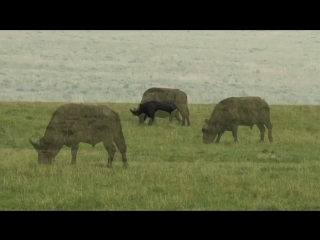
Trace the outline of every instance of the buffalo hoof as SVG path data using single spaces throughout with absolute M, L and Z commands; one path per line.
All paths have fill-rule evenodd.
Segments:
M 123 168 L 126 169 L 130 166 L 126 163 L 127 164 L 123 164 Z
M 111 164 L 107 164 L 106 167 L 108 168 L 112 168 L 112 165 Z

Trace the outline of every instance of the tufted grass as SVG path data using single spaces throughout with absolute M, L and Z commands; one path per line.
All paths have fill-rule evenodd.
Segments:
M 70 149 L 64 147 L 58 155 L 54 164 L 49 166 L 38 165 L 36 153 L 28 141 L 29 136 L 41 137 L 54 110 L 63 103 L 1 102 L 0 107 L 0 210 L 320 210 L 320 183 L 319 179 L 320 165 L 319 149 L 320 143 L 320 107 L 312 106 L 271 106 L 271 114 L 274 142 L 259 143 L 259 130 L 255 125 L 252 130 L 248 127 L 239 127 L 238 136 L 239 143 L 234 144 L 231 132 L 227 132 L 222 136 L 220 144 L 203 145 L 201 129 L 205 118 L 209 118 L 214 105 L 189 105 L 191 116 L 191 127 L 181 127 L 175 120 L 171 123 L 166 119 L 157 118 L 154 126 L 138 126 L 138 117 L 133 117 L 128 109 L 136 104 L 107 103 L 120 114 L 128 149 L 127 153 L 129 166 L 127 170 L 122 169 L 121 154 L 117 151 L 112 169 L 106 169 L 107 155 L 101 143 L 94 148 L 86 144 L 80 144 L 76 166 L 70 166 L 71 156 Z

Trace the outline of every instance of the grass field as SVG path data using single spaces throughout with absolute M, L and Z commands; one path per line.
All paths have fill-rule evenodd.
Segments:
M 239 96 L 256 95 L 265 99 L 271 104 L 314 104 L 319 105 L 320 54 L 319 47 L 320 31 L 0 31 L 0 101 L 93 102 L 140 102 L 143 91 L 150 87 L 164 87 L 179 88 L 187 93 L 189 103 L 216 103 L 229 96 Z
M 119 103 L 107 104 L 120 114 L 128 149 L 127 154 L 129 166 L 127 170 L 123 169 L 119 151 L 117 151 L 112 169 L 105 168 L 107 161 L 107 154 L 100 142 L 94 149 L 89 145 L 81 144 L 79 148 L 77 166 L 70 166 L 71 156 L 70 149 L 65 147 L 58 155 L 54 164 L 48 166 L 38 165 L 36 152 L 27 140 L 33 135 L 37 138 L 41 137 L 53 112 L 61 103 L 0 102 L 0 109 L 0 210 L 320 210 L 320 183 L 319 179 L 320 165 L 319 149 L 320 143 L 320 107 L 312 106 L 271 106 L 271 119 L 274 127 L 273 132 L 274 142 L 259 143 L 259 131 L 255 125 L 252 130 L 248 127 L 239 127 L 238 136 L 239 143 L 234 144 L 231 132 L 227 132 L 222 136 L 220 144 L 203 145 L 201 129 L 205 118 L 209 118 L 214 105 L 189 105 L 191 116 L 191 127 L 182 127 L 176 122 L 169 123 L 169 119 L 156 119 L 155 126 L 139 126 L 137 118 L 132 116 L 128 109 L 137 104 Z
M 0 31 L 0 210 L 320 210 L 319 152 L 320 116 L 320 89 L 319 53 L 320 31 Z M 28 141 L 29 136 L 41 137 L 53 112 L 62 102 L 106 103 L 120 114 L 127 144 L 129 169 L 122 169 L 120 153 L 116 154 L 113 169 L 106 169 L 107 154 L 101 142 L 94 149 L 89 145 L 81 144 L 78 154 L 77 166 L 70 166 L 71 156 L 70 149 L 64 148 L 59 154 L 53 166 L 38 166 L 37 154 Z M 234 144 L 231 132 L 223 134 L 220 145 L 202 143 L 201 126 L 211 114 L 214 104 L 229 96 L 259 96 L 271 104 L 274 143 L 259 143 L 259 132 L 257 127 L 239 127 L 238 136 L 239 143 Z M 182 127 L 174 120 L 171 124 L 168 119 L 157 119 L 154 126 L 138 126 L 138 119 L 131 115 L 128 107 L 136 107 L 144 91 L 151 87 L 179 88 L 187 93 L 191 118 L 191 127 Z

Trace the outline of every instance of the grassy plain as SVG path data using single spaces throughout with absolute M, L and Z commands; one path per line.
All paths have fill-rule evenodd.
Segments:
M 259 131 L 255 125 L 252 130 L 248 127 L 239 127 L 238 137 L 239 143 L 234 144 L 231 132 L 226 132 L 221 139 L 221 143 L 206 145 L 202 143 L 201 129 L 204 119 L 209 117 L 214 105 L 200 105 L 190 104 L 191 120 L 191 127 L 181 127 L 175 120 L 171 123 L 166 119 L 157 118 L 154 126 L 139 126 L 137 118 L 132 116 L 128 109 L 137 104 L 121 103 L 107 103 L 121 115 L 124 133 L 128 146 L 127 154 L 129 166 L 127 170 L 123 170 L 120 154 L 117 150 L 112 170 L 105 168 L 107 161 L 107 154 L 100 142 L 94 149 L 89 145 L 81 143 L 76 166 L 70 166 L 71 155 L 69 149 L 65 147 L 58 155 L 54 164 L 48 166 L 38 165 L 36 153 L 28 141 L 29 136 L 41 137 L 53 112 L 61 103 L 0 102 L 0 108 L 0 210 L 320 210 L 320 183 L 319 179 L 320 165 L 319 149 L 320 143 L 320 107 L 312 106 L 271 106 L 271 118 L 273 125 L 274 142 L 259 143 Z

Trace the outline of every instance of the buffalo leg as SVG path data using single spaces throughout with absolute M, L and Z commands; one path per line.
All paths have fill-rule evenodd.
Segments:
M 127 158 L 126 155 L 126 151 L 127 147 L 125 142 L 124 137 L 122 132 L 119 132 L 116 136 L 115 134 L 114 141 L 122 156 L 123 166 L 124 168 L 128 168 Z
M 226 131 L 223 131 L 219 132 L 216 140 L 215 143 L 219 143 L 221 137 L 224 133 Z
M 268 130 L 268 138 L 271 144 L 273 142 L 272 131 L 273 125 L 269 122 L 266 124 L 265 124 Z
M 179 123 L 181 123 L 181 118 L 179 112 L 176 112 L 175 118 L 176 118 Z
M 189 117 L 190 115 L 189 110 L 187 105 L 186 104 L 187 116 L 187 122 L 189 127 L 190 125 L 190 121 Z
M 75 165 L 76 163 L 76 158 L 77 152 L 79 148 L 79 144 L 72 146 L 71 149 L 71 155 L 72 157 L 71 164 Z
M 154 121 L 154 117 L 155 113 L 151 114 L 150 113 L 148 117 L 150 118 L 148 125 L 153 125 Z
M 116 150 L 116 149 L 113 143 L 112 139 L 107 140 L 109 141 L 104 141 L 103 143 L 105 148 L 108 153 L 108 162 L 106 167 L 108 168 L 112 168 L 112 164 Z
M 152 119 L 150 117 L 148 124 L 148 125 L 152 125 Z
M 238 124 L 237 123 L 233 123 L 232 129 L 232 133 L 234 140 L 235 143 L 238 142 L 237 136 Z
M 181 119 L 180 114 L 177 108 L 175 111 L 174 109 L 173 113 L 172 111 L 170 116 L 169 114 L 169 120 L 171 123 L 174 117 L 178 122 L 179 123 L 181 123 Z
M 154 121 L 154 117 L 153 115 L 150 119 L 149 125 L 153 125 Z
M 185 120 L 187 120 L 187 125 L 190 126 L 189 113 L 188 109 L 186 104 L 178 104 L 178 106 L 177 107 L 182 117 L 182 122 L 181 126 L 184 126 L 185 124 Z
M 186 118 L 187 122 L 187 125 L 190 126 L 190 122 L 189 117 Z
M 190 126 L 189 111 L 187 105 L 184 105 L 184 109 L 183 113 L 184 111 L 184 116 L 187 121 L 187 125 Z
M 139 114 L 139 124 L 144 124 L 145 118 L 146 120 L 146 115 L 145 114 L 141 114 L 140 116 Z
M 185 122 L 186 118 L 185 115 L 180 112 L 182 117 L 181 127 L 182 126 L 186 125 L 185 124 Z
M 264 142 L 265 127 L 263 124 L 260 123 L 258 124 L 257 125 L 260 131 L 260 141 L 258 142 Z
M 185 117 L 182 117 L 181 127 L 182 126 L 186 125 L 185 124 Z
M 186 117 L 186 113 L 184 104 L 176 103 L 177 108 L 182 118 L 181 126 L 184 126 L 185 124 Z

